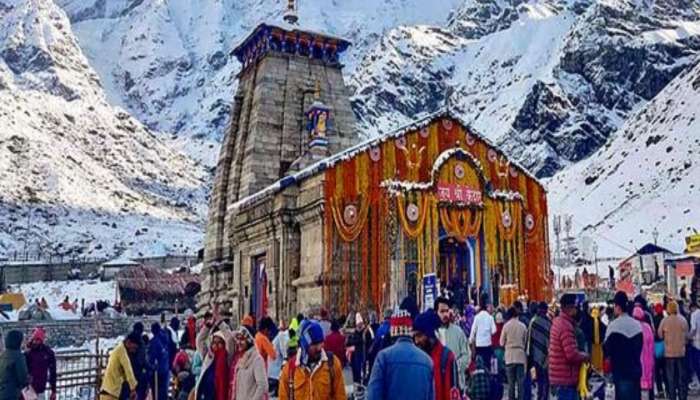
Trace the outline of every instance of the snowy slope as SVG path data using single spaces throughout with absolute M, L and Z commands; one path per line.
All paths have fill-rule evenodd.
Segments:
M 165 241 L 163 250 L 191 248 L 201 239 L 205 195 L 201 184 L 208 178 L 203 167 L 172 151 L 184 152 L 208 167 L 213 167 L 228 118 L 240 65 L 228 55 L 233 46 L 261 21 L 280 21 L 285 2 L 277 0 L 212 0 L 204 2 L 163 0 L 0 0 L 0 59 L 0 125 L 15 126 L 18 133 L 0 132 L 0 162 L 6 183 L 0 196 L 0 250 L 23 248 L 26 235 L 33 247 L 49 245 L 49 235 L 60 236 L 64 247 L 88 247 L 93 254 L 111 253 L 134 245 L 150 252 L 157 241 Z M 354 43 L 344 58 L 346 79 L 354 93 L 352 103 L 359 121 L 358 137 L 377 135 L 442 106 L 451 91 L 450 105 L 467 121 L 540 176 L 551 176 L 563 170 L 562 185 L 574 184 L 567 168 L 588 168 L 588 159 L 607 143 L 616 143 L 629 117 L 643 108 L 677 76 L 691 67 L 700 50 L 700 3 L 696 0 L 354 0 L 300 0 L 300 22 L 303 27 L 345 37 Z M 623 198 L 627 193 L 612 180 L 602 182 L 598 193 Z M 646 173 L 661 180 L 666 173 L 660 166 Z M 665 199 L 670 193 L 650 188 L 650 195 Z M 34 22 L 26 7 L 39 9 Z M 30 203 L 37 211 L 27 214 Z
M 684 237 L 700 229 L 700 156 L 700 63 L 693 68 L 682 74 L 673 81 L 648 105 L 630 117 L 613 139 L 589 159 L 566 170 L 549 181 L 551 213 L 574 213 L 574 229 L 594 237 L 602 249 L 599 253 L 624 255 L 653 240 L 652 232 L 655 226 L 660 233 L 659 244 L 675 251 L 682 251 Z
M 132 254 L 151 253 L 164 247 L 173 252 L 191 252 L 199 247 L 206 204 L 205 189 L 207 175 L 204 168 L 166 146 L 138 121 L 123 110 L 108 104 L 99 77 L 90 66 L 73 35 L 70 22 L 64 12 L 48 0 L 1 0 L 0 5 L 0 132 L 0 255 L 15 251 L 68 253 L 78 247 L 84 255 L 111 255 L 129 249 Z

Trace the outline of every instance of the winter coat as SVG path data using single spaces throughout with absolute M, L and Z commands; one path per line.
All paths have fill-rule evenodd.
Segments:
M 53 393 L 56 389 L 56 359 L 53 351 L 44 344 L 38 346 L 27 351 L 25 354 L 27 365 L 31 379 L 31 385 L 37 394 L 45 393 L 48 382 Z
M 233 395 L 231 400 L 264 400 L 268 392 L 268 382 L 263 358 L 253 346 L 242 354 L 235 367 L 235 386 L 231 388 Z
M 458 374 L 454 353 L 437 341 L 432 350 L 430 355 L 434 367 L 433 372 L 435 392 L 435 400 L 452 400 L 452 388 L 457 388 L 459 383 L 456 375 Z M 443 374 L 443 352 L 448 351 Z
M 18 331 L 10 331 L 6 334 L 4 342 L 6 348 L 0 355 L 0 400 L 17 400 L 20 395 L 20 391 L 28 384 L 28 371 L 25 358 L 20 349 L 23 338 L 23 334 Z
M 118 398 L 123 384 L 126 380 L 131 391 L 136 390 L 137 382 L 132 369 L 127 350 L 123 342 L 111 351 L 102 382 L 101 391 L 109 394 L 114 397 Z
M 279 379 L 279 378 L 283 364 L 287 357 L 288 346 L 289 342 L 289 332 L 286 330 L 281 330 L 274 339 L 272 343 L 276 356 L 274 360 L 268 364 L 268 376 L 272 379 Z
M 147 355 L 149 363 L 157 373 L 163 375 L 169 373 L 171 363 L 169 351 L 169 342 L 170 340 L 166 331 L 161 330 L 157 335 L 153 337 L 149 343 Z
M 199 394 L 200 386 L 209 369 L 214 365 L 214 354 L 207 344 L 211 342 L 210 336 L 212 329 L 204 325 L 197 337 L 197 354 L 195 356 L 195 362 L 198 356 L 203 358 L 194 392 L 194 398 L 199 398 Z M 234 353 L 235 347 L 234 338 L 227 324 L 221 322 L 219 329 L 214 335 L 219 335 L 224 339 L 229 365 Z
M 434 392 L 433 363 L 429 356 L 423 351 L 414 345 L 410 338 L 402 336 L 398 338 L 395 344 L 378 353 L 369 381 L 367 389 L 367 400 L 376 400 L 405 399 L 426 400 L 434 400 Z
M 526 351 L 527 332 L 527 328 L 520 320 L 512 318 L 504 325 L 500 340 L 500 345 L 505 348 L 505 365 L 518 364 L 525 365 L 527 361 Z
M 642 373 L 641 382 L 641 390 L 649 390 L 653 388 L 655 357 L 654 335 L 651 327 L 646 322 L 642 322 L 643 345 L 642 349 L 641 358 Z
M 611 321 L 607 329 L 604 344 L 604 351 L 606 358 L 611 359 L 613 379 L 615 382 L 628 381 L 640 381 L 642 374 L 641 357 L 643 342 L 643 337 L 640 322 L 631 317 L 626 313 L 625 313 Z
M 683 317 L 678 314 L 672 314 L 663 319 L 658 329 L 659 337 L 664 340 L 664 357 L 669 358 L 680 358 L 685 357 L 686 336 L 689 330 L 687 321 Z
M 573 318 L 563 313 L 554 319 L 550 333 L 548 353 L 549 361 L 549 381 L 552 386 L 566 386 L 573 387 L 577 385 L 580 367 L 585 357 L 585 353 L 580 352 L 577 348 L 574 323 Z
M 336 331 L 337 332 L 332 332 L 325 338 L 324 345 L 324 349 L 331 352 L 341 360 L 341 365 L 346 365 L 347 363 L 345 344 L 345 337 L 341 333 Z
M 546 315 L 540 315 L 538 314 L 531 320 L 528 332 L 527 354 L 531 363 L 541 369 L 548 369 L 548 351 L 550 331 L 552 324 Z
M 290 400 L 290 385 L 293 392 L 293 400 L 346 400 L 346 394 L 342 367 L 338 358 L 333 356 L 332 366 L 329 363 L 329 359 L 324 350 L 321 355 L 321 361 L 311 370 L 305 366 L 300 364 L 301 352 L 297 352 L 297 358 L 285 364 L 280 377 L 279 386 L 279 400 Z M 290 383 L 290 368 L 294 365 L 292 378 Z M 331 367 L 333 371 L 331 374 Z
M 263 359 L 266 369 L 269 361 L 275 360 L 276 354 L 273 346 L 268 337 L 264 334 L 260 332 L 257 332 L 254 339 L 256 348 Z
M 458 377 L 458 383 L 460 388 L 466 388 L 466 384 L 465 380 L 466 376 L 466 371 L 471 360 L 470 349 L 469 351 L 468 340 L 462 329 L 455 324 L 451 323 L 447 328 L 440 327 L 439 332 L 439 336 L 442 344 L 450 349 L 455 354 Z

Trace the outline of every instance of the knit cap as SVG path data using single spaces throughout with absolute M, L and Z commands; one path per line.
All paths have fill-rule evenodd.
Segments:
M 405 310 L 399 309 L 392 315 L 389 321 L 390 323 L 390 333 L 392 337 L 405 336 L 410 336 L 413 322 L 411 318 L 409 313 Z
M 424 334 L 430 338 L 436 338 L 436 332 L 440 326 L 441 322 L 437 314 L 431 309 L 430 309 L 420 314 L 419 314 L 413 322 L 413 330 L 420 332 Z

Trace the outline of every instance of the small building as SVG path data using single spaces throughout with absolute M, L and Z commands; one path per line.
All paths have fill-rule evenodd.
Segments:
M 137 266 L 123 269 L 116 275 L 117 288 L 123 310 L 132 315 L 140 315 L 144 314 L 151 315 L 158 314 L 165 311 L 178 312 L 188 308 L 196 310 L 196 296 L 202 287 L 198 275 L 183 273 L 172 274 L 154 267 Z
M 104 281 L 111 280 L 115 279 L 118 273 L 124 269 L 131 267 L 137 267 L 143 265 L 136 261 L 124 258 L 116 258 L 100 265 L 99 271 L 100 279 Z
M 673 287 L 673 278 L 669 279 L 669 273 L 666 263 L 666 259 L 674 254 L 671 251 L 655 244 L 651 243 L 647 243 L 634 253 L 623 260 L 618 265 L 618 271 L 617 288 L 626 292 L 629 294 L 636 293 L 642 285 L 646 286 L 661 282 L 669 288 Z

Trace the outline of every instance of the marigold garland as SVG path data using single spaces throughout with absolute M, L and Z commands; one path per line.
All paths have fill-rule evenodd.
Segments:
M 424 194 L 418 193 L 416 196 L 419 213 L 417 220 L 415 224 L 410 223 L 406 215 L 406 202 L 403 194 L 396 196 L 397 202 L 397 211 L 404 231 L 409 237 L 414 238 L 418 237 L 423 230 L 425 225 L 426 217 L 428 215 L 430 200 L 432 196 L 431 194 Z

